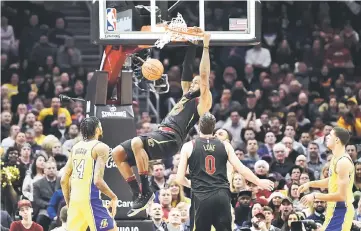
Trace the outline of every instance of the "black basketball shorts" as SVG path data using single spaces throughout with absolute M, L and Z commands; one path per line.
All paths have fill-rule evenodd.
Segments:
M 158 130 L 152 132 L 144 134 L 145 135 L 138 136 L 143 141 L 144 148 L 147 153 L 150 160 L 159 159 L 166 159 L 176 154 L 179 150 L 182 144 L 179 137 L 175 133 L 171 132 L 167 132 Z M 136 164 L 134 153 L 131 147 L 131 139 L 121 143 L 121 145 L 125 151 L 127 155 L 127 161 L 131 166 L 135 166 Z
M 192 206 L 194 209 L 194 225 L 193 230 L 200 231 L 211 230 L 212 224 L 217 231 L 232 231 L 231 201 L 230 198 L 229 190 L 222 189 L 215 192 L 211 195 L 207 197 L 202 196 L 200 197 L 195 194 L 192 194 Z

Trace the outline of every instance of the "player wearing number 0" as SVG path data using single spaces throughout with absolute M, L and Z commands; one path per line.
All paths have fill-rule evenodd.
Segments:
M 245 178 L 261 187 L 273 191 L 274 183 L 268 180 L 261 180 L 253 174 L 251 170 L 243 166 L 237 157 L 232 147 L 228 141 L 222 141 L 212 135 L 216 122 L 215 117 L 209 113 L 205 113 L 199 120 L 200 137 L 183 145 L 181 152 L 181 157 L 176 178 L 179 183 L 189 187 L 191 185 L 192 197 L 192 205 L 195 211 L 194 220 L 195 224 L 193 230 L 197 230 L 202 231 L 211 229 L 212 224 L 216 230 L 228 231 L 232 230 L 231 203 L 229 182 L 227 176 L 227 162 L 229 161 L 238 172 L 245 176 Z M 190 181 L 185 178 L 186 170 L 189 164 Z
M 113 218 L 116 212 L 117 198 L 115 194 L 111 190 L 103 179 L 105 166 L 109 155 L 109 146 L 98 140 L 103 134 L 101 123 L 97 117 L 89 117 L 82 120 L 80 125 L 80 129 L 84 140 L 79 142 L 73 147 L 67 163 L 65 167 L 65 172 L 61 180 L 62 189 L 65 201 L 68 207 L 67 230 L 75 231 L 84 231 L 89 227 L 91 231 L 100 231 L 117 230 L 115 222 Z M 104 207 L 100 196 L 101 192 L 111 199 L 111 208 L 112 214 L 109 213 L 108 209 Z
M 327 207 L 325 215 L 325 221 L 321 229 L 323 231 L 350 231 L 355 213 L 353 205 L 354 198 L 353 195 L 352 190 L 354 182 L 354 176 L 355 172 L 352 160 L 345 150 L 345 146 L 348 142 L 350 138 L 350 134 L 347 130 L 339 127 L 335 127 L 326 139 L 327 147 L 332 150 L 333 156 L 330 163 L 329 173 L 329 177 L 325 179 L 316 181 L 312 181 L 300 186 L 299 193 L 302 193 L 306 191 L 310 188 L 328 188 L 328 194 L 318 193 L 312 193 L 305 196 L 300 201 L 307 206 L 316 199 L 327 202 Z
M 183 65 L 182 82 L 183 96 L 161 123 L 158 130 L 139 136 L 124 142 L 113 150 L 113 157 L 118 169 L 129 184 L 133 194 L 133 202 L 132 209 L 128 212 L 128 216 L 133 216 L 139 212 L 147 208 L 154 197 L 153 193 L 149 186 L 148 175 L 148 167 L 149 159 L 163 159 L 171 157 L 179 151 L 189 131 L 198 121 L 200 116 L 209 111 L 212 105 L 212 96 L 209 87 L 210 64 L 209 51 L 209 47 L 210 34 L 205 33 L 203 44 L 203 53 L 200 65 L 200 76 L 193 77 L 193 68 L 196 50 L 196 46 L 189 46 Z M 139 185 L 130 166 L 136 164 L 140 177 L 142 188 L 142 192 L 140 193 Z

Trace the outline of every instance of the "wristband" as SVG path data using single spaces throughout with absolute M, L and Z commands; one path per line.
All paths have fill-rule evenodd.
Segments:
M 203 49 L 209 49 L 209 47 L 203 47 Z

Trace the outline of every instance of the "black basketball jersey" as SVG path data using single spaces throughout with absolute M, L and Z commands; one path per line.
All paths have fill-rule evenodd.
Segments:
M 159 126 L 163 126 L 171 128 L 177 132 L 180 137 L 182 142 L 183 142 L 187 135 L 190 129 L 196 124 L 199 119 L 199 116 L 197 108 L 198 102 L 198 98 L 199 92 L 196 92 L 184 95 L 181 99 L 173 108 L 164 119 Z
M 193 142 L 193 151 L 188 161 L 191 181 L 191 187 L 192 193 L 201 194 L 206 194 L 211 192 L 215 192 L 220 189 L 229 189 L 229 184 L 227 176 L 227 167 L 228 155 L 224 145 L 221 141 L 216 138 L 210 138 L 208 139 L 199 137 L 201 138 L 196 138 Z

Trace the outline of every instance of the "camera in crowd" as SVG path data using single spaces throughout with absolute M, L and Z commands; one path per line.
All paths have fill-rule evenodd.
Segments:
M 303 221 L 292 222 L 291 226 L 291 230 L 294 231 L 308 231 L 317 230 L 318 226 L 318 225 L 315 221 L 311 220 L 301 220 Z

